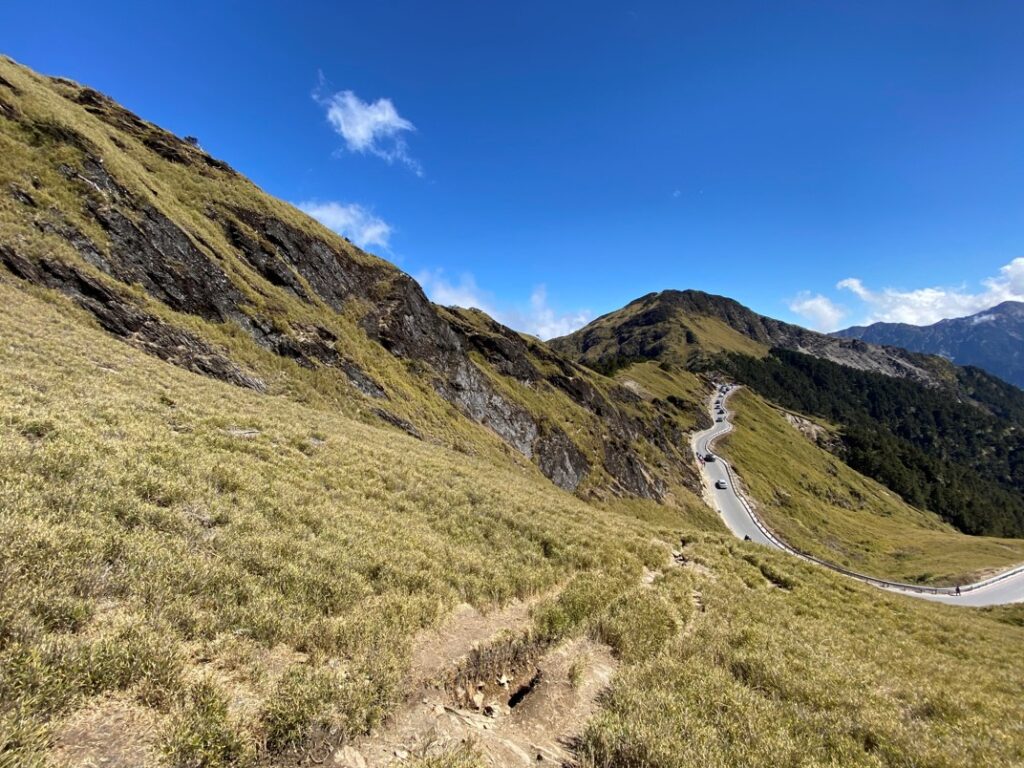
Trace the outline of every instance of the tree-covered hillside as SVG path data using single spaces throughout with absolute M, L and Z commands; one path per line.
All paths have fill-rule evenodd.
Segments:
M 1012 388 L 993 387 L 989 378 L 974 370 L 961 373 L 962 384 L 980 399 L 978 403 L 967 403 L 952 397 L 949 390 L 933 388 L 871 372 L 857 370 L 797 352 L 775 348 L 763 360 L 740 354 L 721 355 L 715 363 L 768 399 L 788 408 L 820 416 L 842 426 L 844 457 L 850 466 L 890 487 L 910 503 L 930 509 L 967 533 L 1024 537 L 1024 436 L 1020 428 L 1021 399 Z

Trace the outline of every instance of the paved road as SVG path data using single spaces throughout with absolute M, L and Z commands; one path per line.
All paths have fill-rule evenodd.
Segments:
M 735 489 L 732 471 L 728 462 L 716 455 L 715 460 L 704 463 L 702 476 L 716 507 L 727 527 L 739 538 L 748 538 L 753 542 L 779 549 L 802 559 L 821 565 L 882 589 L 921 598 L 955 605 L 978 606 L 996 605 L 1024 601 L 1024 564 L 978 583 L 961 586 L 961 595 L 955 595 L 952 588 L 929 588 L 890 582 L 859 574 L 795 550 L 772 533 L 754 513 Z M 710 428 L 693 436 L 692 448 L 699 457 L 714 454 L 714 440 L 732 430 L 728 400 L 735 387 L 723 396 L 719 391 L 707 401 L 713 418 L 718 419 Z M 719 414 L 717 404 L 720 399 L 724 413 Z M 724 483 L 725 489 L 716 487 Z

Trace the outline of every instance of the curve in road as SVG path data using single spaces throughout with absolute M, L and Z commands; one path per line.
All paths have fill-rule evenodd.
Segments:
M 858 580 L 888 591 L 950 604 L 979 607 L 1024 601 L 1024 564 L 987 579 L 960 587 L 961 594 L 957 595 L 954 588 L 928 587 L 883 580 L 855 572 L 833 563 L 828 562 L 793 548 L 768 529 L 736 488 L 734 473 L 730 463 L 712 451 L 714 441 L 733 430 L 727 400 L 737 387 L 730 387 L 724 392 L 717 388 L 709 401 L 712 418 L 716 420 L 710 428 L 695 434 L 692 441 L 693 452 L 699 457 L 714 456 L 713 460 L 703 462 L 702 477 L 725 524 L 736 537 L 775 548 Z

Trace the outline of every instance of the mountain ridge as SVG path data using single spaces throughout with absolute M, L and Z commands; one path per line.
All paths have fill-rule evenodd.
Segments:
M 944 319 L 930 325 L 920 326 L 904 323 L 879 322 L 864 326 L 854 326 L 834 332 L 833 336 L 902 348 L 918 352 L 940 355 L 959 365 L 974 365 L 1024 389 L 1024 302 L 1007 301 L 965 317 Z
M 949 375 L 948 367 L 935 358 L 863 343 L 858 340 L 847 341 L 756 313 L 733 299 L 696 290 L 669 290 L 645 294 L 616 311 L 603 315 L 572 334 L 548 341 L 556 350 L 578 356 L 582 361 L 600 366 L 604 351 L 602 345 L 608 341 L 608 324 L 627 315 L 627 320 L 620 324 L 614 348 L 646 359 L 673 352 L 662 342 L 669 337 L 645 335 L 641 330 L 669 319 L 674 314 L 709 317 L 722 321 L 733 330 L 766 349 L 776 346 L 803 352 L 853 368 L 869 370 L 935 385 Z M 687 344 L 699 344 L 688 340 Z

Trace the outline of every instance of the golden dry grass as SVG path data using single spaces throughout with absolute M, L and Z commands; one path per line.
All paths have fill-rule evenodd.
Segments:
M 970 582 L 980 574 L 1024 562 L 1024 540 L 963 535 L 933 513 L 910 506 L 880 484 L 855 472 L 834 456 L 798 432 L 777 409 L 745 389 L 731 396 L 735 431 L 717 443 L 723 454 L 732 460 L 767 524 L 790 544 L 819 557 L 871 575 L 912 582 L 946 584 Z
M 0 423 L 0 670 L 0 755 L 18 765 L 44 764 L 65 721 L 90 722 L 83 713 L 110 694 L 152 713 L 154 753 L 170 765 L 240 765 L 286 753 L 314 732 L 342 738 L 368 730 L 403 696 L 411 637 L 463 600 L 484 608 L 566 583 L 534 611 L 534 636 L 555 640 L 585 632 L 612 646 L 624 664 L 603 710 L 589 728 L 581 754 L 595 765 L 913 765 L 1010 765 L 1021 757 L 1019 702 L 1024 692 L 1024 663 L 1016 651 L 1024 637 L 1016 612 L 964 611 L 885 595 L 728 537 L 637 521 L 558 492 L 534 470 L 465 456 L 281 397 L 260 395 L 182 372 L 103 335 L 62 299 L 42 300 L 0 283 L 0 397 L 5 405 Z M 683 553 L 696 567 L 669 568 L 666 546 L 682 535 L 690 542 Z M 425 765 L 471 765 L 479 757 L 466 751 L 422 758 Z M 649 587 L 639 582 L 644 567 L 661 573 Z

